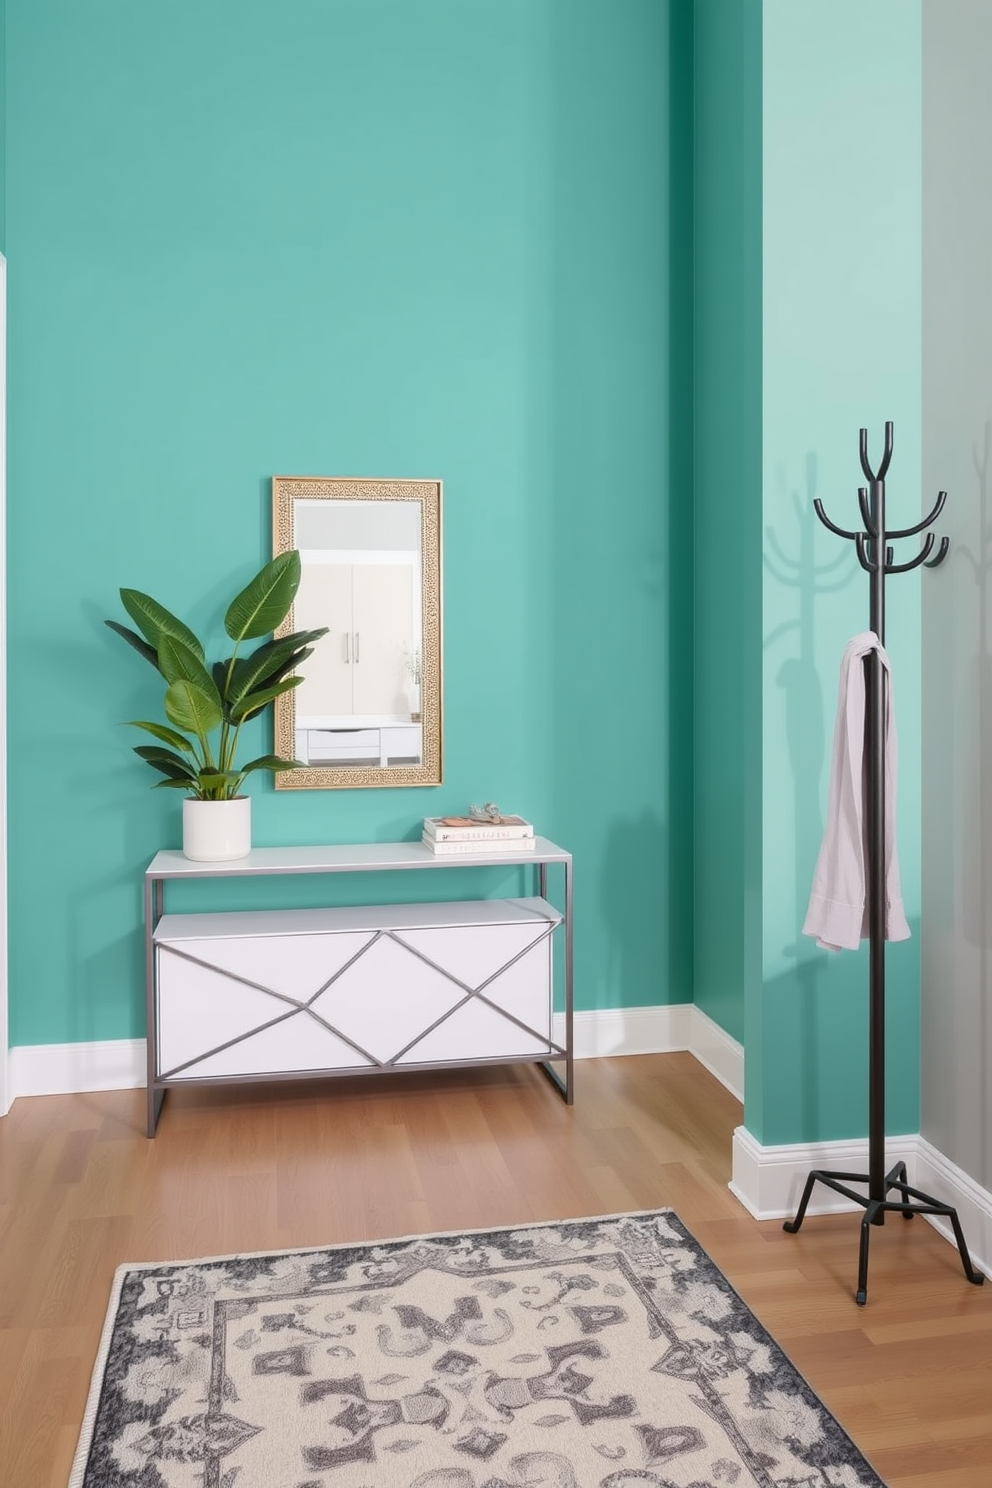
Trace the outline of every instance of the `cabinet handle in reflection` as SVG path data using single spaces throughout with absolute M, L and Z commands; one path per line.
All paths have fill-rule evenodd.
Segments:
M 360 633 L 356 632 L 355 634 L 354 647 L 354 659 L 356 664 L 360 661 Z

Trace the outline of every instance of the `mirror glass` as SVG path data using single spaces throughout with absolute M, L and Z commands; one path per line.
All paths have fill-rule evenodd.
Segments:
M 274 554 L 299 549 L 303 573 L 292 611 L 276 635 L 328 626 L 302 668 L 303 682 L 275 701 L 275 753 L 302 761 L 305 768 L 276 774 L 276 789 L 299 789 L 438 784 L 441 780 L 441 700 L 440 481 L 275 477 L 273 481 Z

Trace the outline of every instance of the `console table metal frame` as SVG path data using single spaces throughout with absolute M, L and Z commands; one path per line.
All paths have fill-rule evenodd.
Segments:
M 337 1071 L 319 1070 L 205 1077 L 194 1081 L 163 1078 L 157 1072 L 157 966 L 154 933 L 165 912 L 166 881 L 368 872 L 487 867 L 527 866 L 536 868 L 539 897 L 547 899 L 548 866 L 558 864 L 563 870 L 563 907 L 560 927 L 564 937 L 564 1040 L 560 1043 L 549 1039 L 552 1053 L 537 1055 L 517 1054 L 494 1059 L 469 1058 L 437 1064 L 417 1064 L 418 1070 L 514 1062 L 536 1062 L 569 1106 L 574 1100 L 573 1003 L 572 854 L 540 836 L 531 850 L 438 855 L 419 842 L 384 843 L 313 847 L 258 848 L 242 859 L 219 862 L 194 862 L 177 850 L 158 851 L 144 875 L 147 1024 L 147 1134 L 153 1138 L 166 1091 L 173 1086 L 279 1082 L 341 1078 L 347 1075 L 384 1073 L 399 1067 L 388 1061 L 370 1067 Z M 564 1076 L 554 1067 L 563 1062 Z

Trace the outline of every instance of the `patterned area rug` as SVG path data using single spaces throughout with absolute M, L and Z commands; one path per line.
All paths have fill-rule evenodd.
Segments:
M 120 1269 L 69 1488 L 704 1488 L 822 1488 L 879 1488 L 880 1479 L 673 1213 L 661 1211 L 488 1231 L 418 1237 L 381 1243 Z

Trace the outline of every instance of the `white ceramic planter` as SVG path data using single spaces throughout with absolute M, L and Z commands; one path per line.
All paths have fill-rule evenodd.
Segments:
M 204 801 L 188 798 L 183 799 L 183 853 L 187 858 L 197 861 L 224 861 L 247 856 L 251 850 L 251 801 L 249 796 L 243 796 L 225 801 Z

